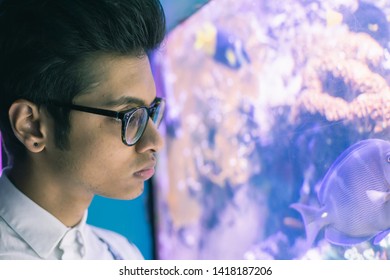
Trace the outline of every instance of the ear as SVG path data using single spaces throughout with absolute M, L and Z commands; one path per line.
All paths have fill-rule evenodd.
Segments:
M 43 114 L 37 105 L 31 102 L 26 100 L 21 99 L 14 102 L 11 106 L 9 110 L 9 117 L 11 126 L 15 135 L 24 146 L 31 152 L 36 153 L 41 152 L 45 148 L 46 140 L 45 126 L 42 124 Z

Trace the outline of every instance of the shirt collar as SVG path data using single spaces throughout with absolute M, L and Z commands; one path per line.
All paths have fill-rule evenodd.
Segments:
M 44 209 L 42 208 L 21 192 L 10 182 L 6 174 L 8 170 L 3 170 L 3 173 L 0 178 L 0 215 L 7 223 L 25 242 L 29 244 L 34 251 L 42 258 L 47 258 L 52 252 L 69 229 L 55 217 Z M 81 221 L 76 227 L 83 231 L 86 221 L 87 211 Z

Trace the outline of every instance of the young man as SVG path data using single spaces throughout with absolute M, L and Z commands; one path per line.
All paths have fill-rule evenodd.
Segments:
M 148 59 L 147 53 L 157 47 L 163 39 L 165 30 L 165 20 L 162 8 L 157 0 L 5 0 L 0 4 L 0 127 L 9 162 L 0 179 L 0 259 L 142 259 L 140 252 L 121 235 L 86 224 L 87 209 L 95 195 L 121 199 L 133 199 L 143 192 L 144 181 L 153 176 L 156 160 L 155 153 L 162 147 L 163 141 L 157 130 L 164 110 L 164 101 L 156 97 L 155 87 Z

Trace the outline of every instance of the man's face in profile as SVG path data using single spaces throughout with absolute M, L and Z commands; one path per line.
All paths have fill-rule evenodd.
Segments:
M 92 193 L 112 198 L 129 199 L 135 198 L 142 193 L 145 180 L 149 179 L 153 174 L 156 161 L 154 154 L 162 147 L 163 142 L 153 122 L 149 120 L 143 136 L 134 146 L 126 146 L 121 140 L 121 122 L 113 118 L 72 110 L 70 114 L 69 150 L 60 150 L 55 147 L 53 138 L 48 142 L 45 152 L 50 152 L 49 157 L 52 170 L 48 171 L 56 173 L 56 179 L 68 188 L 69 192 L 80 198 L 84 197 L 87 199 Z M 150 106 L 156 97 L 155 86 L 148 59 L 146 55 L 140 58 L 128 56 L 101 56 L 92 63 L 93 67 L 92 71 L 96 73 L 95 82 L 87 93 L 76 97 L 72 103 L 79 105 L 117 111 L 123 111 L 140 106 Z

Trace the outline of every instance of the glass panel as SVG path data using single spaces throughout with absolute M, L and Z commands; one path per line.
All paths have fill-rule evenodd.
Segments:
M 168 35 L 164 51 L 158 54 L 167 102 L 166 122 L 166 150 L 161 153 L 156 181 L 158 226 L 158 254 L 161 259 L 381 259 L 389 257 L 390 237 L 380 231 L 390 229 L 388 193 L 389 180 L 386 154 L 390 120 L 389 57 L 388 48 L 389 34 L 390 2 L 381 0 L 359 1 L 317 1 L 295 0 L 274 1 L 244 0 L 214 0 Z M 386 140 L 385 144 L 379 141 L 359 142 L 371 138 Z M 340 246 L 336 242 L 353 245 Z
M 0 169 L 1 171 L 4 164 L 3 165 L 2 153 L 3 155 L 2 146 L 2 142 L 1 133 L 0 136 Z

